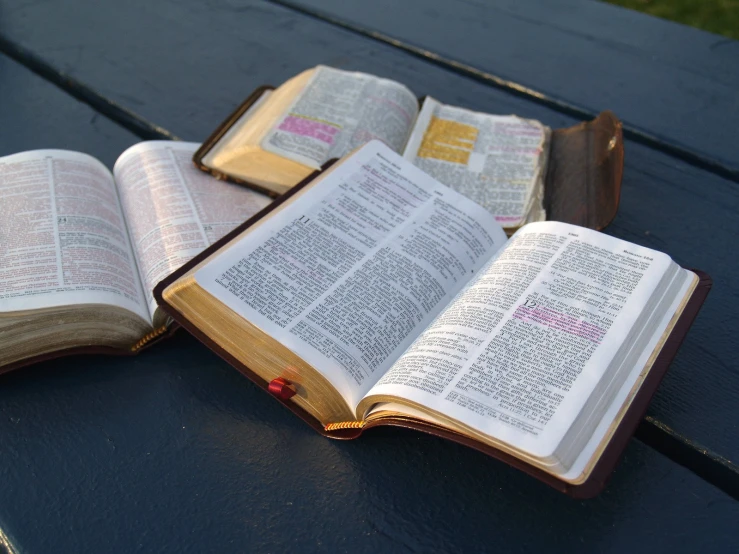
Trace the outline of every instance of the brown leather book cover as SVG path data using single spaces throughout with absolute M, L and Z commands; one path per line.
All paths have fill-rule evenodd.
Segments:
M 622 124 L 612 112 L 604 111 L 594 119 L 568 128 L 554 129 L 552 133 L 545 185 L 544 205 L 548 220 L 569 223 L 597 230 L 605 228 L 614 218 L 618 208 L 623 170 L 624 150 Z M 254 90 L 240 106 L 221 123 L 194 154 L 193 161 L 196 167 L 216 177 L 244 185 L 274 197 L 275 193 L 255 184 L 208 167 L 202 163 L 203 158 L 265 92 L 276 87 L 265 85 Z M 424 97 L 418 100 L 421 105 Z
M 711 278 L 702 271 L 692 270 L 699 276 L 699 282 L 641 386 L 621 419 L 587 480 L 576 485 L 564 481 L 515 457 L 466 436 L 431 424 L 404 418 L 385 418 L 381 421 L 367 424 L 362 428 L 349 428 L 332 431 L 326 431 L 319 421 L 291 401 L 271 392 L 269 383 L 253 372 L 246 366 L 215 343 L 181 313 L 163 299 L 163 292 L 167 287 L 204 260 L 219 250 L 296 193 L 336 161 L 331 160 L 277 200 L 201 253 L 165 279 L 155 287 L 154 294 L 157 304 L 179 324 L 222 358 L 289 409 L 319 433 L 327 437 L 337 439 L 356 439 L 366 430 L 374 426 L 389 425 L 414 429 L 445 438 L 473 448 L 502 461 L 540 480 L 558 490 L 575 498 L 589 498 L 598 494 L 605 486 L 633 433 L 646 412 L 648 405 L 713 284 Z

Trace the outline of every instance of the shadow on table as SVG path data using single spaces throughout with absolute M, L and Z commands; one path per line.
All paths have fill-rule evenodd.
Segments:
M 593 501 L 574 501 L 510 467 L 473 450 L 428 435 L 401 429 L 374 429 L 357 441 L 339 442 L 323 438 L 189 336 L 183 333 L 134 358 L 74 357 L 28 368 L 0 377 L 0 483 L 0 521 L 6 522 L 8 533 L 29 550 L 49 548 L 49 537 L 66 537 L 66 548 L 107 548 L 114 535 L 121 553 L 144 541 L 148 549 L 163 544 L 169 549 L 195 543 L 228 550 L 235 544 L 263 544 L 275 549 L 306 541 L 320 549 L 348 548 L 353 540 L 369 540 L 361 545 L 419 550 L 465 548 L 477 550 L 502 541 L 528 547 L 625 546 L 663 532 L 667 534 L 689 514 L 708 510 L 716 519 L 737 518 L 736 504 L 720 507 L 726 496 L 636 441 L 632 441 L 607 490 Z

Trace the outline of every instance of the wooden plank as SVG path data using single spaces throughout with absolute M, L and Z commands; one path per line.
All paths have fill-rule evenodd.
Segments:
M 0 121 L 2 125 L 0 136 L 0 156 L 38 148 L 59 148 L 84 152 L 96 157 L 110 168 L 122 151 L 141 140 L 135 135 L 116 126 L 105 117 L 86 106 L 10 59 L 0 54 Z
M 498 91 L 423 63 L 397 50 L 260 0 L 239 0 L 216 6 L 189 0 L 165 6 L 142 0 L 104 6 L 95 0 L 73 0 L 74 10 L 51 0 L 42 0 L 4 12 L 0 21 L 0 36 L 15 45 L 30 51 L 58 69 L 64 76 L 76 79 L 100 94 L 150 121 L 161 125 L 184 140 L 202 140 L 256 87 L 264 83 L 279 84 L 301 70 L 320 63 L 370 72 L 404 81 L 417 94 L 431 94 L 446 102 L 457 102 L 477 108 L 506 112 L 524 109 L 532 117 L 548 117 L 557 125 L 570 124 L 574 119 L 537 105 L 526 103 L 502 91 Z
M 737 346 L 732 314 L 739 310 L 734 273 L 736 265 L 732 244 L 739 231 L 739 221 L 734 215 L 739 207 L 739 193 L 735 183 L 718 178 L 688 164 L 637 145 L 628 144 L 621 202 L 618 215 L 607 233 L 669 253 L 679 264 L 706 270 L 714 279 L 714 288 L 652 402 L 648 413 L 665 424 L 692 439 L 707 445 L 732 460 L 739 460 L 739 428 L 734 408 L 739 398 L 739 364 L 734 356 Z
M 623 551 L 646 548 L 735 551 L 739 545 L 735 529 L 739 503 L 636 441 L 632 441 L 610 485 L 598 499 L 577 503 L 508 467 L 471 450 L 429 436 L 398 430 L 377 430 L 357 441 L 333 442 L 319 436 L 199 344 L 183 333 L 135 358 L 77 357 L 49 362 L 0 377 L 0 550 L 27 552 L 159 552 L 327 551 L 331 552 L 484 551 L 493 544 L 505 550 Z M 13 102 L 0 115 L 15 139 L 1 141 L 3 153 L 45 146 L 62 146 L 90 152 L 109 164 L 134 139 L 32 74 L 0 57 L 2 93 Z
M 49 0 L 6 13 L 0 29 L 20 38 L 21 44 L 120 104 L 186 138 L 200 140 L 255 87 L 265 82 L 277 84 L 305 68 L 319 63 L 364 70 L 408 83 L 417 93 L 430 93 L 443 101 L 482 110 L 533 117 L 555 127 L 574 124 L 575 118 L 417 59 L 391 47 L 273 5 L 251 0 L 215 7 L 192 1 L 162 6 L 135 0 L 102 8 L 92 0 L 75 0 L 76 10 L 70 11 Z M 675 431 L 730 459 L 739 459 L 739 444 L 734 414 L 739 394 L 739 372 L 731 326 L 739 301 L 732 292 L 734 256 L 728 241 L 738 231 L 736 219 L 730 215 L 739 202 L 734 183 L 633 142 L 627 144 L 623 200 L 619 215 L 609 233 L 669 252 L 679 261 L 709 271 L 716 280 L 716 287 L 651 407 L 650 414 Z M 40 33 L 36 29 L 48 29 L 54 21 L 57 29 L 74 28 L 79 32 Z M 717 218 L 722 223 L 721 237 L 713 237 Z M 210 78 L 192 77 L 206 73 Z
M 472 450 L 420 433 L 392 429 L 374 430 L 357 441 L 339 442 L 321 437 L 268 396 L 188 336 L 181 334 L 134 359 L 103 357 L 71 358 L 0 376 L 0 524 L 18 552 L 181 552 L 310 551 L 325 552 L 488 551 L 491 544 L 505 551 L 619 552 L 650 549 L 684 551 L 735 551 L 739 546 L 736 525 L 739 503 L 638 442 L 632 441 L 606 492 L 592 501 L 576 502 L 517 471 Z
M 629 128 L 719 163 L 739 177 L 739 155 L 733 143 L 739 118 L 739 42 L 727 38 L 592 0 L 506 0 L 484 1 L 415 0 L 399 3 L 392 0 L 272 0 L 279 4 L 296 8 L 417 52 L 428 57 L 446 60 L 459 68 L 495 76 L 544 94 L 552 103 L 596 113 L 607 108 L 617 112 Z
M 302 69 L 318 63 L 368 71 L 409 83 L 417 92 L 433 94 L 444 101 L 479 109 L 538 118 L 553 126 L 571 125 L 575 120 L 560 113 L 420 61 L 387 46 L 281 8 L 253 1 L 239 3 L 249 18 L 234 18 L 234 7 L 211 8 L 193 1 L 160 8 L 140 1 L 102 8 L 92 0 L 76 0 L 77 10 L 70 11 L 48 1 L 19 9 L 3 20 L 1 30 L 13 36 L 24 36 L 22 44 L 121 104 L 187 138 L 203 138 L 252 88 L 265 82 L 277 84 Z M 738 307 L 731 288 L 733 260 L 732 249 L 705 242 L 712 235 L 716 214 L 723 214 L 726 241 L 736 230 L 728 208 L 738 203 L 734 184 L 637 144 L 628 143 L 623 203 L 611 233 L 667 251 L 681 261 L 710 271 L 717 281 L 705 311 L 678 357 L 649 413 L 670 427 L 729 458 L 739 458 L 738 429 L 724 422 L 730 421 L 739 395 L 739 376 L 731 331 L 725 324 Z M 61 29 L 74 27 L 79 33 L 41 33 L 37 30 L 46 28 L 55 20 Z M 192 78 L 205 71 L 213 78 Z M 108 25 L 112 19 L 120 23 L 115 29 Z

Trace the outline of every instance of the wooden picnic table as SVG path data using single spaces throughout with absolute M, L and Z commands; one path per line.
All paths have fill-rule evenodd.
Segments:
M 592 501 L 575 501 L 479 452 L 429 436 L 399 429 L 375 429 L 357 441 L 335 442 L 321 437 L 184 332 L 133 359 L 95 356 L 60 359 L 0 376 L 0 553 L 325 551 L 332 552 L 475 551 L 736 551 L 739 547 L 739 365 L 736 354 L 739 305 L 735 238 L 739 235 L 739 42 L 589 0 L 414 0 L 180 0 L 176 2 L 73 0 L 0 3 L 0 155 L 36 148 L 67 148 L 95 155 L 110 167 L 124 148 L 147 138 L 202 140 L 256 85 L 276 84 L 317 63 L 381 75 L 406 83 L 414 92 L 473 109 L 536 118 L 553 127 L 567 126 L 610 108 L 624 120 L 626 150 L 621 207 L 608 233 L 669 253 L 677 261 L 709 272 L 715 286 L 605 491 Z

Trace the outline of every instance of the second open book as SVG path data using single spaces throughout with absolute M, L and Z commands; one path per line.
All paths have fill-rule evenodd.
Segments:
M 303 186 L 269 213 L 233 233 L 160 284 L 154 293 L 165 311 L 258 382 L 283 384 L 296 393 L 287 403 L 330 436 L 345 437 L 375 424 L 392 423 L 424 428 L 502 456 L 564 490 L 604 480 L 603 471 L 595 471 L 601 457 L 616 458 L 608 443 L 624 446 L 623 428 L 630 434 L 707 290 L 706 279 L 680 267 L 664 254 L 576 226 L 551 221 L 526 225 L 509 240 L 491 213 L 433 179 L 375 140 Z
M 551 129 L 540 122 L 511 115 L 495 115 L 444 104 L 427 96 L 419 100 L 403 83 L 364 73 L 346 71 L 322 65 L 300 73 L 273 90 L 270 86 L 260 87 L 215 130 L 194 155 L 195 164 L 206 172 L 273 194 L 285 192 L 331 158 L 340 158 L 373 139 L 380 140 L 438 180 L 486 208 L 510 234 L 524 223 L 551 219 L 602 230 L 614 217 L 618 206 L 623 159 L 623 145 L 620 121 L 608 111 L 593 120 L 565 129 Z M 501 108 L 489 106 L 493 113 Z

